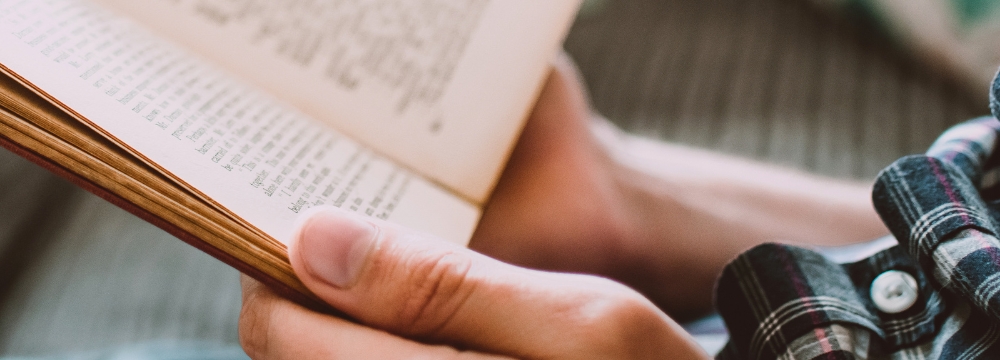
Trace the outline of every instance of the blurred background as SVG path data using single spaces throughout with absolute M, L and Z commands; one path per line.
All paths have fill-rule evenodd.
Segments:
M 1000 0 L 587 0 L 564 46 L 583 72 L 596 110 L 629 132 L 787 166 L 834 177 L 867 180 L 899 156 L 923 151 L 943 129 L 958 122 L 988 113 L 986 98 L 990 78 L 1000 63 Z M 0 149 L 0 357 L 80 355 L 84 358 L 157 357 L 159 350 L 181 346 L 191 354 L 175 353 L 171 358 L 240 358 L 236 324 L 240 303 L 238 272 L 158 229 L 6 151 Z

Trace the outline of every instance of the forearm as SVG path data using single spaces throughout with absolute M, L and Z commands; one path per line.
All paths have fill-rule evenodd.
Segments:
M 663 309 L 681 317 L 710 309 L 712 285 L 724 265 L 739 253 L 761 242 L 782 240 L 801 243 L 832 244 L 866 240 L 884 232 L 869 204 L 868 189 L 701 151 L 626 136 L 606 123 L 593 123 L 581 82 L 568 62 L 560 60 L 545 87 L 475 232 L 469 248 L 507 262 L 522 266 L 555 271 L 597 274 L 619 280 L 639 290 Z
M 646 294 L 662 300 L 671 311 L 697 310 L 708 304 L 713 282 L 722 267 L 740 253 L 757 244 L 773 241 L 810 245 L 839 245 L 871 240 L 887 232 L 871 206 L 870 189 L 867 185 L 825 178 L 715 153 L 625 135 L 608 124 L 595 123 L 595 132 L 609 155 L 625 205 L 620 207 L 629 212 L 628 239 L 635 256 L 645 259 L 647 271 L 629 271 L 634 286 L 663 294 Z
M 662 202 L 678 203 L 705 218 L 692 225 L 717 225 L 700 231 L 710 231 L 724 225 L 739 228 L 741 233 L 761 241 L 781 241 L 828 246 L 854 243 L 873 239 L 887 232 L 871 205 L 869 184 L 821 177 L 771 165 L 741 159 L 712 152 L 622 134 L 610 142 L 605 134 L 602 141 L 608 149 L 618 170 L 618 181 L 627 192 L 634 194 L 633 204 L 639 209 L 663 206 Z M 672 215 L 668 213 L 639 210 L 650 218 L 646 222 L 659 222 L 659 217 Z M 608 134 L 610 129 L 597 130 Z

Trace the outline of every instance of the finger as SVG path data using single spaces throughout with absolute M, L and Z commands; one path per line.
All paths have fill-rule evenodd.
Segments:
M 533 271 L 506 264 L 438 239 L 332 208 L 316 212 L 307 219 L 289 249 L 292 266 L 305 285 L 324 301 L 366 324 L 398 334 L 427 341 L 451 343 L 477 350 L 525 358 L 550 358 L 555 354 L 569 358 L 619 355 L 621 343 L 642 343 L 676 347 L 694 354 L 699 350 L 682 335 L 682 330 L 637 293 L 611 281 L 594 277 Z
M 470 352 L 461 352 L 446 346 L 435 346 L 422 344 L 338 318 L 313 312 L 279 296 L 257 281 L 243 274 L 241 278 L 244 299 L 240 317 L 239 330 L 241 344 L 248 355 L 255 359 L 464 359 L 500 359 L 500 357 Z

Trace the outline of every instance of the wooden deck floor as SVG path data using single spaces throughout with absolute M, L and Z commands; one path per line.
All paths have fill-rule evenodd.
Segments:
M 605 6 L 583 16 L 574 27 L 565 48 L 576 59 L 588 83 L 596 109 L 626 129 L 649 136 L 740 155 L 838 177 L 867 179 L 898 156 L 921 151 L 948 125 L 987 111 L 985 104 L 970 102 L 969 90 L 957 88 L 884 47 L 885 41 L 793 0 L 605 0 Z M 0 355 L 39 355 L 86 349 L 97 349 L 142 341 L 194 339 L 235 345 L 239 301 L 237 272 L 152 226 L 6 152 L 0 151 Z

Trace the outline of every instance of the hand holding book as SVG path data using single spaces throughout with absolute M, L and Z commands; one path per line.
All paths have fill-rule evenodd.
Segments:
M 244 303 L 240 321 L 240 342 L 251 358 L 336 358 L 359 359 L 420 358 L 485 359 L 489 358 L 560 359 L 594 358 L 609 359 L 630 359 L 668 356 L 672 359 L 708 359 L 707 355 L 681 327 L 640 294 L 609 279 L 586 275 L 546 272 L 509 265 L 431 236 L 329 207 L 311 214 L 289 249 L 293 265 L 303 282 L 320 298 L 355 319 L 357 323 L 309 310 L 282 298 L 248 277 L 242 278 Z
M 243 278 L 244 306 L 240 321 L 241 344 L 253 358 L 306 358 L 310 355 L 331 358 L 369 359 L 423 357 L 493 358 L 497 357 L 542 358 L 547 354 L 568 358 L 592 357 L 632 359 L 635 354 L 662 354 L 665 346 L 670 349 L 672 358 L 707 358 L 702 351 L 674 321 L 636 291 L 605 278 L 538 271 L 506 264 L 439 239 L 373 219 L 366 219 L 330 208 L 308 215 L 288 251 L 297 276 L 321 299 L 359 322 L 351 322 L 308 310 L 278 296 L 248 277 Z M 600 266 L 610 261 L 606 249 L 621 245 L 607 230 L 613 227 L 613 215 L 619 210 L 620 194 L 608 183 L 611 161 L 590 132 L 591 115 L 570 64 L 562 57 L 548 80 L 471 243 L 471 249 L 524 266 L 564 271 L 609 274 Z
M 339 212 L 324 212 L 312 216 L 288 251 L 299 276 L 318 297 L 358 320 L 360 324 L 315 313 L 281 299 L 251 279 L 244 278 L 244 309 L 241 321 L 241 342 L 251 356 L 300 358 L 309 355 L 363 359 L 418 357 L 498 358 L 502 357 L 537 358 L 550 353 L 562 357 L 634 358 L 635 354 L 664 354 L 663 348 L 671 349 L 670 358 L 708 358 L 679 326 L 635 291 L 603 278 L 537 271 L 508 265 L 434 238 L 373 220 L 367 221 Z M 580 255 L 611 239 L 595 235 L 607 226 L 592 206 L 605 207 L 619 195 L 597 186 L 608 173 L 608 160 L 589 131 L 589 113 L 578 84 L 562 65 L 550 78 L 470 246 L 479 251 L 521 263 L 534 262 L 536 266 L 596 270 L 596 262 L 604 262 L 607 254 Z M 374 233 L 379 245 L 362 244 L 356 248 L 372 250 L 367 257 L 354 249 L 336 249 L 359 237 L 363 240 Z M 361 220 L 356 231 L 346 231 L 349 222 Z M 554 234 L 574 242 L 549 242 Z M 413 319 L 397 316 L 401 313 L 413 314 Z M 373 232 L 372 222 L 380 228 Z M 412 299 L 424 299 L 414 305 Z

